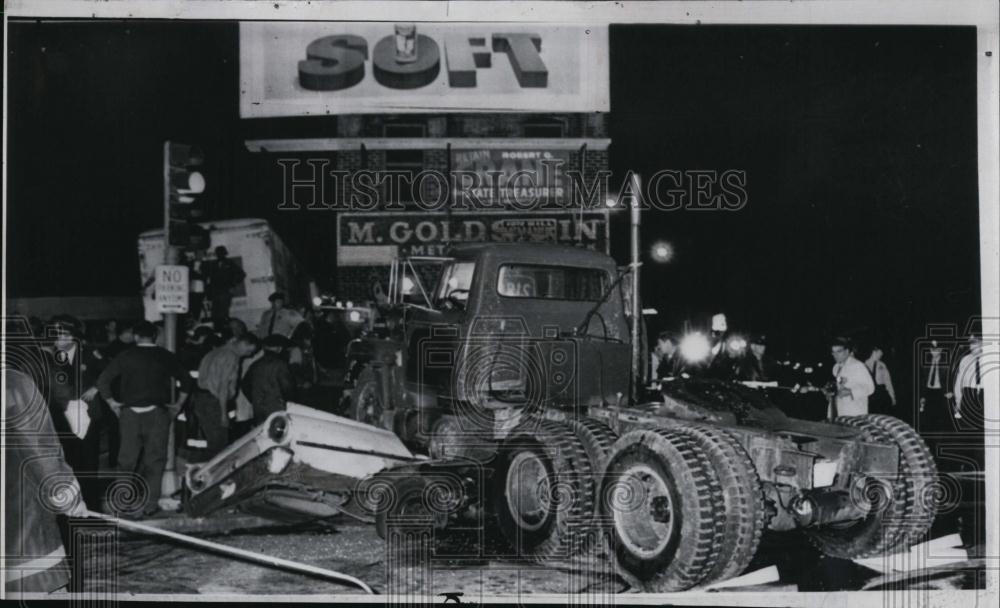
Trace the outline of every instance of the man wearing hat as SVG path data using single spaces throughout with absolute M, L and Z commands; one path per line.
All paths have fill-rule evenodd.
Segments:
M 285 354 L 292 342 L 280 334 L 271 334 L 262 341 L 263 353 L 259 359 L 250 365 L 241 383 L 241 389 L 251 402 L 253 409 L 254 424 L 260 424 L 273 412 L 285 410 L 287 402 L 291 397 L 295 387 L 292 372 Z
M 262 339 L 275 333 L 289 339 L 297 326 L 304 320 L 301 314 L 293 309 L 285 307 L 286 298 L 283 292 L 275 292 L 268 297 L 272 307 L 263 313 L 257 328 L 257 336 Z
M 215 248 L 215 262 L 211 265 L 207 274 L 207 284 L 204 290 L 212 304 L 211 317 L 217 330 L 221 330 L 229 317 L 230 308 L 235 288 L 241 285 L 246 276 L 244 271 L 229 257 L 227 248 L 220 245 Z
M 743 367 L 739 379 L 747 381 L 768 382 L 776 380 L 777 367 L 775 361 L 766 354 L 767 338 L 765 334 L 758 333 L 751 336 L 749 341 L 750 347 L 750 356 L 745 358 Z
M 49 373 L 47 378 L 49 403 L 54 427 L 60 439 L 67 462 L 80 480 L 86 502 L 99 509 L 101 488 L 98 479 L 100 448 L 100 434 L 102 425 L 103 409 L 96 384 L 101 362 L 91 349 L 82 342 L 83 327 L 80 321 L 70 315 L 56 315 L 50 322 L 50 335 L 53 339 L 52 350 L 47 356 Z
M 720 355 L 724 354 L 725 349 L 726 335 L 728 331 L 728 326 L 726 317 L 724 313 L 718 313 L 712 316 L 710 335 L 711 351 L 709 361 L 712 362 Z

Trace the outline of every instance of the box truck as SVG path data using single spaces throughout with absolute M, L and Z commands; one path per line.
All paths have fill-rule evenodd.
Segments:
M 201 264 L 203 270 L 215 260 L 215 248 L 221 245 L 228 249 L 228 257 L 241 267 L 246 275 L 242 283 L 235 288 L 229 315 L 244 321 L 251 330 L 255 328 L 263 313 L 269 306 L 268 297 L 276 291 L 284 292 L 288 298 L 287 306 L 297 307 L 308 302 L 311 294 L 309 281 L 284 243 L 265 220 L 252 218 L 205 222 L 200 225 L 209 231 L 210 241 L 208 249 L 203 252 Z M 143 287 L 143 305 L 145 319 L 158 322 L 163 316 L 156 310 L 154 273 L 156 266 L 164 262 L 164 234 L 162 228 L 143 232 L 138 239 L 139 265 Z M 207 303 L 199 316 L 208 316 Z M 199 286 L 192 280 L 192 289 L 197 290 Z

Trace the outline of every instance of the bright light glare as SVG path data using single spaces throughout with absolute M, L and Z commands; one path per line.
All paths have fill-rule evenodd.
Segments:
M 404 277 L 402 281 L 402 290 L 403 294 L 410 294 L 415 286 L 413 280 L 408 277 Z
M 361 314 L 358 310 L 354 310 L 349 313 L 349 320 L 356 323 L 361 321 Z
M 653 259 L 657 262 L 664 263 L 669 261 L 672 259 L 674 252 L 672 247 L 669 243 L 661 241 L 656 243 L 652 246 L 651 253 Z
M 730 350 L 735 351 L 742 351 L 746 348 L 747 344 L 746 340 L 741 337 L 734 337 L 728 341 L 728 346 Z
M 317 296 L 312 299 L 312 302 L 315 307 L 319 307 L 322 305 L 323 301 L 321 297 Z
M 690 362 L 699 362 L 708 358 L 711 353 L 711 343 L 705 335 L 699 332 L 695 332 L 685 335 L 681 340 L 679 346 L 681 356 L 686 360 Z

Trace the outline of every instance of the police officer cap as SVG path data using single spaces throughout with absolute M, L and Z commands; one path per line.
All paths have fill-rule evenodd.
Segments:
M 273 301 L 281 299 L 279 300 L 286 301 L 285 294 L 281 292 L 275 292 L 270 295 L 268 299 L 271 302 L 275 302 Z
M 759 333 L 751 336 L 750 342 L 751 344 L 766 345 L 767 343 L 767 338 L 766 334 Z
M 79 339 L 83 337 L 83 324 L 77 318 L 67 314 L 59 314 L 52 317 L 50 321 L 50 327 L 54 330 L 59 330 L 67 332 L 75 338 Z

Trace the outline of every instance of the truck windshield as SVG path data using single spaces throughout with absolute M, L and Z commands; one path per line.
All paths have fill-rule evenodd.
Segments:
M 452 262 L 443 269 L 436 296 L 436 302 L 440 303 L 450 298 L 462 302 L 467 300 L 475 269 L 475 262 Z
M 600 269 L 557 266 L 507 264 L 501 266 L 499 270 L 497 290 L 501 296 L 519 298 L 555 299 L 579 301 L 597 301 L 601 298 L 608 283 L 608 274 Z

